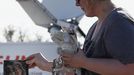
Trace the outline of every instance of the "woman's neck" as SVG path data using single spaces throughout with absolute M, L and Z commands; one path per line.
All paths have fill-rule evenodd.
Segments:
M 98 7 L 98 13 L 97 14 L 99 24 L 100 23 L 104 21 L 104 20 L 112 11 L 113 10 L 116 8 L 113 3 L 109 2 L 110 3 L 104 3 L 100 5 L 102 6 Z

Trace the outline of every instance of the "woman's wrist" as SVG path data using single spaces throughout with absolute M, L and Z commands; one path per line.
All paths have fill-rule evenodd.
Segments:
M 47 71 L 52 72 L 53 62 L 49 62 L 48 66 L 49 64 L 49 70 Z
M 53 63 L 52 62 L 48 62 L 48 63 L 44 65 L 44 70 L 50 72 L 52 72 L 52 68 L 53 64 L 52 66 Z

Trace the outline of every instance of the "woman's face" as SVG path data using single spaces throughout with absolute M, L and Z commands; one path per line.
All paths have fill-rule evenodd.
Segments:
M 94 9 L 95 11 L 94 7 L 95 9 L 95 4 L 90 0 L 76 0 L 76 6 L 80 6 L 81 9 L 85 12 L 86 16 L 91 17 L 95 16 Z

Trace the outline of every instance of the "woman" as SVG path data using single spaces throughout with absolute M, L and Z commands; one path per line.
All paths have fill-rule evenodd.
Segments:
M 134 19 L 132 19 L 122 8 L 118 8 L 110 1 L 112 0 L 76 0 L 76 5 L 79 6 L 85 12 L 86 16 L 90 17 L 94 17 L 94 16 L 98 17 L 98 21 L 91 27 L 86 37 L 84 45 L 82 50 L 79 50 L 79 52 L 77 54 L 73 55 L 63 52 L 61 54 L 62 58 L 66 64 L 76 68 L 81 68 L 82 72 L 82 75 L 134 75 Z M 46 71 L 51 70 L 52 64 L 47 61 L 48 60 L 43 59 L 40 61 L 46 61 L 43 63 L 39 63 L 38 60 L 40 60 L 38 56 L 38 54 L 32 55 L 34 58 L 31 60 L 27 62 L 27 63 L 31 65 L 36 64 L 37 66 L 40 65 L 44 65 L 44 67 L 39 67 L 42 69 Z

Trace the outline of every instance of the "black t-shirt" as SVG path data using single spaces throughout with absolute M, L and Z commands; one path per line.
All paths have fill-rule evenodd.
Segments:
M 121 63 L 125 64 L 134 63 L 134 19 L 131 18 L 125 11 L 120 8 L 116 8 L 118 9 L 113 10 L 107 17 L 102 24 L 102 26 L 99 32 L 99 33 L 95 39 L 91 40 L 91 38 L 95 29 L 96 23 L 92 26 L 87 35 L 85 41 L 83 48 L 85 55 L 89 58 L 101 58 L 112 59 L 116 59 L 120 61 Z M 84 69 L 82 69 L 82 75 L 99 75 L 99 74 L 88 71 Z

